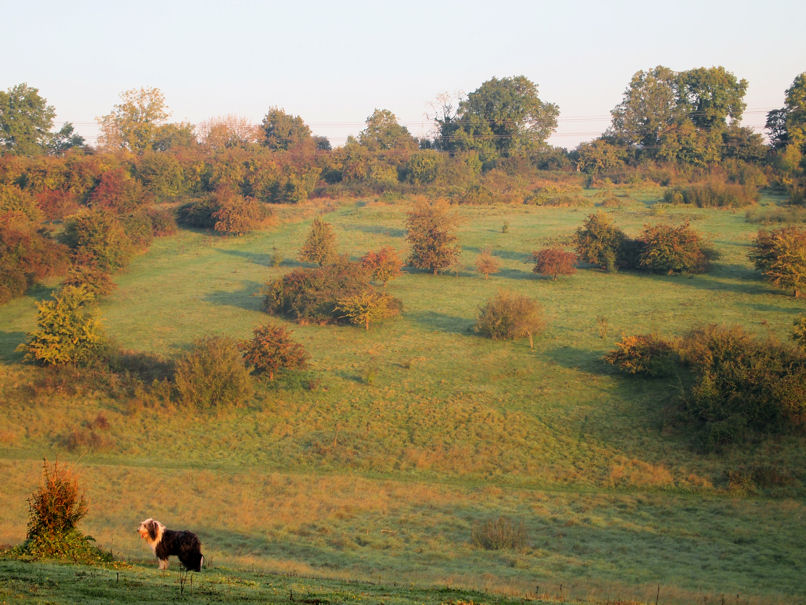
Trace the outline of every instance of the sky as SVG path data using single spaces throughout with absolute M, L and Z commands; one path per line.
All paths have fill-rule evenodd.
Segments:
M 390 109 L 415 136 L 431 135 L 437 98 L 445 94 L 456 101 L 491 78 L 524 75 L 538 86 L 540 99 L 560 106 L 559 126 L 548 142 L 570 149 L 603 133 L 633 74 L 662 64 L 677 71 L 721 65 L 749 83 L 743 124 L 762 132 L 767 112 L 783 106 L 785 91 L 806 67 L 806 2 L 801 1 L 604 1 L 408 1 L 400 2 L 335 0 L 312 2 L 141 0 L 136 2 L 0 0 L 0 13 L 5 24 L 0 41 L 0 90 L 24 82 L 33 87 L 56 109 L 55 129 L 67 120 L 93 145 L 98 133 L 96 118 L 111 112 L 124 90 L 154 86 L 164 93 L 173 121 L 199 122 L 231 114 L 259 123 L 272 106 L 302 117 L 316 135 L 327 136 L 335 147 L 357 134 L 375 108 Z

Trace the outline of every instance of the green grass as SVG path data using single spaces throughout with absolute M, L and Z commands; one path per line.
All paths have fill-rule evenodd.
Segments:
M 782 436 L 710 455 L 698 454 L 687 431 L 674 421 L 675 380 L 631 380 L 616 374 L 600 360 L 622 334 L 653 332 L 672 337 L 704 323 L 740 323 L 751 332 L 785 339 L 804 304 L 762 282 L 746 256 L 757 229 L 739 212 L 664 207 L 654 203 L 662 194 L 635 190 L 611 216 L 630 235 L 652 222 L 688 220 L 721 254 L 710 273 L 696 276 L 658 276 L 583 269 L 554 283 L 531 273 L 530 252 L 569 238 L 592 208 L 460 207 L 462 258 L 457 274 L 405 273 L 386 287 L 404 303 L 403 316 L 370 329 L 286 324 L 312 355 L 309 390 L 292 379 L 261 389 L 238 408 L 211 415 L 152 404 L 147 396 L 116 385 L 75 390 L 42 380 L 35 369 L 21 368 L 15 348 L 35 322 L 34 296 L 17 300 L 0 309 L 1 396 L 7 401 L 0 423 L 0 457 L 8 477 L 0 503 L 9 514 L 0 524 L 0 542 L 18 542 L 40 457 L 77 460 L 91 494 L 88 532 L 131 559 L 144 550 L 131 535 L 137 522 L 149 516 L 199 529 L 221 565 L 347 578 L 463 585 L 505 594 L 527 594 L 537 582 L 576 587 L 578 598 L 649 598 L 658 583 L 677 603 L 733 591 L 773 603 L 804 595 L 799 562 L 806 531 L 802 523 L 806 457 L 799 437 Z M 117 278 L 118 288 L 99 308 L 107 331 L 125 348 L 174 357 L 200 336 L 220 333 L 243 339 L 269 318 L 261 310 L 261 285 L 298 265 L 296 258 L 314 210 L 307 207 L 283 209 L 283 222 L 272 230 L 230 240 L 188 231 L 158 241 Z M 354 257 L 389 244 L 405 255 L 405 203 L 352 202 L 334 206 L 326 216 L 336 229 L 340 250 Z M 502 287 L 538 298 L 551 319 L 532 352 L 526 341 L 492 342 L 471 332 L 479 308 Z M 478 551 L 469 543 L 473 523 L 502 514 L 523 518 L 531 538 L 527 550 L 515 553 Z M 67 437 L 101 413 L 110 421 L 97 447 L 67 451 Z M 486 281 L 472 269 L 477 255 L 487 245 L 501 261 L 501 271 Z M 784 472 L 772 485 L 756 485 L 748 477 L 768 467 Z M 279 267 L 268 266 L 274 247 L 286 260 Z M 609 330 L 603 339 L 598 330 L 603 317 Z M 176 494 L 175 481 L 192 486 Z

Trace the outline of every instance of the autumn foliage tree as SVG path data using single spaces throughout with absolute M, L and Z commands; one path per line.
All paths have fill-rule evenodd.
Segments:
M 390 280 L 396 277 L 400 274 L 403 263 L 397 254 L 395 250 L 390 247 L 383 247 L 376 251 L 367 252 L 361 260 L 362 265 L 376 282 L 381 282 L 384 286 Z
M 420 202 L 407 214 L 407 239 L 412 246 L 408 260 L 409 264 L 417 268 L 431 271 L 435 274 L 453 265 L 458 258 L 460 251 L 454 231 L 457 223 L 456 217 L 448 212 L 447 205 L 443 202 L 428 203 Z
M 252 338 L 239 344 L 246 364 L 259 374 L 266 374 L 269 380 L 273 380 L 277 372 L 282 369 L 303 367 L 306 363 L 309 355 L 303 346 L 292 339 L 290 332 L 283 327 L 278 325 L 267 324 L 255 329 Z
M 753 243 L 753 248 L 749 255 L 750 259 L 754 262 L 757 269 L 761 271 L 764 277 L 779 287 L 791 290 L 797 299 L 806 287 L 806 229 L 790 226 L 769 231 L 763 230 L 759 231 Z
M 485 279 L 488 279 L 489 275 L 499 272 L 500 264 L 492 254 L 490 248 L 485 248 L 480 253 L 476 261 L 476 267 L 479 273 L 483 274 Z
M 551 277 L 555 281 L 558 275 L 569 275 L 575 273 L 577 258 L 575 254 L 555 247 L 556 248 L 545 248 L 532 253 L 533 258 L 535 265 L 532 272 Z

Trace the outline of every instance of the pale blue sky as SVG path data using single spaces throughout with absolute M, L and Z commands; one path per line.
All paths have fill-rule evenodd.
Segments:
M 469 93 L 490 77 L 524 75 L 538 85 L 541 99 L 559 104 L 561 115 L 552 143 L 570 148 L 601 133 L 609 123 L 609 111 L 618 103 L 633 73 L 662 64 L 677 70 L 720 64 L 749 82 L 744 123 L 761 129 L 768 110 L 782 106 L 784 91 L 806 67 L 806 1 L 685 1 L 664 3 L 632 1 L 593 2 L 439 1 L 228 2 L 149 0 L 135 2 L 0 0 L 4 25 L 0 43 L 0 90 L 27 81 L 57 109 L 57 121 L 70 121 L 93 144 L 97 131 L 94 118 L 110 112 L 123 90 L 143 86 L 159 87 L 165 95 L 174 121 L 198 122 L 231 113 L 259 122 L 272 105 L 301 116 L 314 131 L 340 146 L 348 134 L 356 134 L 375 107 L 390 109 L 416 136 L 428 133 L 433 101 L 441 93 Z

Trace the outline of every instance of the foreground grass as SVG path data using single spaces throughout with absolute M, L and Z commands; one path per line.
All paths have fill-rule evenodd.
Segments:
M 156 603 L 177 602 L 191 604 L 200 603 L 266 603 L 275 604 L 384 603 L 388 605 L 402 605 L 420 603 L 484 603 L 506 605 L 525 601 L 466 590 L 447 588 L 427 588 L 408 585 L 380 585 L 368 583 L 308 578 L 222 568 L 204 571 L 198 574 L 182 575 L 178 571 L 163 572 L 137 565 L 120 569 L 111 569 L 52 563 L 25 563 L 0 559 L 0 603 L 17 603 L 58 604 Z M 547 602 L 535 597 L 527 600 L 531 603 Z
M 121 384 L 67 385 L 35 369 L 22 367 L 15 347 L 34 326 L 36 293 L 0 308 L 0 400 L 0 462 L 2 473 L 0 543 L 19 543 L 25 522 L 25 500 L 38 479 L 41 456 L 77 461 L 92 503 L 87 530 L 105 546 L 129 559 L 143 556 L 133 528 L 146 516 L 199 530 L 212 560 L 228 567 L 324 577 L 471 587 L 491 593 L 524 596 L 540 586 L 573 588 L 575 598 L 653 601 L 659 583 L 667 602 L 687 603 L 728 593 L 766 603 L 802 600 L 806 452 L 801 437 L 782 435 L 707 455 L 698 452 L 695 438 L 675 419 L 676 381 L 626 380 L 604 365 L 600 358 L 622 334 L 654 332 L 675 337 L 702 323 L 739 323 L 755 334 L 785 339 L 804 304 L 763 283 L 746 257 L 757 226 L 746 223 L 742 212 L 665 208 L 653 203 L 660 195 L 648 191 L 611 212 L 615 223 L 633 235 L 646 223 L 689 220 L 722 255 L 707 275 L 670 277 L 584 270 L 554 283 L 531 274 L 530 252 L 550 244 L 567 242 L 591 208 L 460 207 L 462 259 L 456 274 L 436 276 L 409 271 L 387 286 L 405 304 L 403 317 L 365 331 L 359 328 L 286 324 L 313 356 L 310 370 L 261 387 L 237 408 L 210 414 L 182 408 Z M 212 333 L 244 338 L 269 319 L 261 310 L 261 284 L 292 269 L 316 207 L 287 208 L 280 228 L 232 240 L 188 231 L 159 241 L 117 278 L 119 288 L 100 306 L 106 329 L 124 348 L 166 356 L 177 355 L 197 337 Z M 388 244 L 405 254 L 405 203 L 357 202 L 333 206 L 325 218 L 336 227 L 341 251 L 355 257 Z M 479 307 L 502 287 L 539 299 L 552 321 L 532 352 L 525 342 L 492 342 L 471 333 Z M 468 541 L 474 523 L 503 514 L 524 522 L 530 538 L 523 551 L 481 551 Z M 501 263 L 501 272 L 484 281 L 472 267 L 479 250 L 489 245 Z M 275 250 L 286 260 L 270 267 Z

